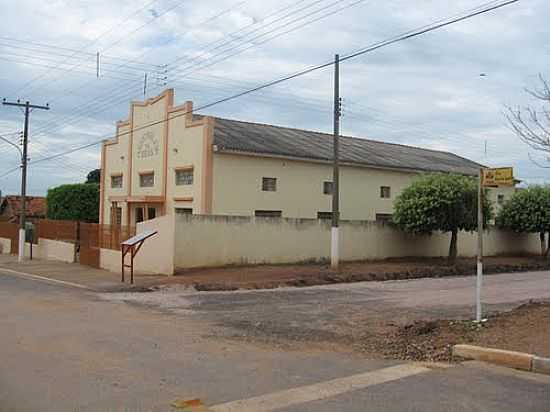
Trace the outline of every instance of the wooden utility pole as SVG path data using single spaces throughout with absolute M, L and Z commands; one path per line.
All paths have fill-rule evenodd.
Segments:
M 332 214 L 331 237 L 331 266 L 333 269 L 337 269 L 339 265 L 339 259 L 340 255 L 339 250 L 339 216 L 340 212 L 339 207 L 339 148 L 341 105 L 339 86 L 339 55 L 335 54 L 334 70 L 334 126 L 333 149 L 333 172 L 332 195 Z
M 4 99 L 3 101 L 3 105 L 20 107 L 24 108 L 25 120 L 24 120 L 23 143 L 23 148 L 21 166 L 22 170 L 20 218 L 18 261 L 22 261 L 24 257 L 25 235 L 26 205 L 26 186 L 27 174 L 28 150 L 29 120 L 31 109 L 49 110 L 49 105 L 43 106 L 33 105 L 28 101 L 22 104 L 19 100 L 16 102 L 9 102 Z

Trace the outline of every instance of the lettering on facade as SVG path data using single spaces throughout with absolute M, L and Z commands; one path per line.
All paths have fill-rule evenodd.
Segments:
M 139 159 L 143 159 L 151 157 L 158 155 L 160 150 L 159 147 L 159 141 L 152 131 L 146 131 L 141 137 L 138 144 L 137 151 L 137 156 Z

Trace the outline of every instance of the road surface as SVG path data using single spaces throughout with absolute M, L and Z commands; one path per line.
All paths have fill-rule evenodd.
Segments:
M 173 411 L 169 404 L 177 399 L 200 398 L 212 411 L 358 411 L 547 411 L 550 403 L 550 378 L 471 364 L 442 369 L 389 361 L 363 359 L 350 353 L 304 349 L 290 351 L 266 345 L 262 346 L 213 337 L 219 327 L 216 320 L 198 314 L 193 304 L 177 308 L 170 308 L 105 300 L 105 296 L 76 288 L 53 285 L 4 273 L 0 270 L 0 407 L 1 412 L 22 411 Z M 311 291 L 304 289 L 301 295 L 291 295 L 297 301 Z M 241 302 L 239 311 L 246 313 L 246 305 Z M 166 300 L 171 307 L 170 299 L 187 299 L 173 296 Z M 253 304 L 247 311 L 256 310 Z

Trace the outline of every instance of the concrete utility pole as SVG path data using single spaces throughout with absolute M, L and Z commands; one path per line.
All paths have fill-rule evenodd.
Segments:
M 335 66 L 334 77 L 334 118 L 333 163 L 332 203 L 332 216 L 331 239 L 331 266 L 333 269 L 337 269 L 339 265 L 339 259 L 340 255 L 339 250 L 339 172 L 339 142 L 340 128 L 341 106 L 341 99 L 339 93 L 339 55 L 335 54 Z
M 476 322 L 480 323 L 482 320 L 481 293 L 483 272 L 483 196 L 484 192 L 483 187 L 484 182 L 483 181 L 484 172 L 482 168 L 480 168 L 478 186 L 478 209 L 477 213 L 478 225 L 477 259 L 476 295 Z
M 26 181 L 27 173 L 28 151 L 29 116 L 30 116 L 31 109 L 49 110 L 49 105 L 43 106 L 33 105 L 28 101 L 22 104 L 19 100 L 16 102 L 9 102 L 4 99 L 3 101 L 3 105 L 20 107 L 24 107 L 25 118 L 23 136 L 23 147 L 21 167 L 22 169 L 21 194 L 21 206 L 20 219 L 18 260 L 21 262 L 24 257 L 25 235 L 26 196 Z

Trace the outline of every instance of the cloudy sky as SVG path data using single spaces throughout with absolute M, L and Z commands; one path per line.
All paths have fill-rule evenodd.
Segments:
M 99 144 L 46 162 L 38 160 L 110 137 L 114 132 L 114 121 L 127 117 L 129 101 L 144 98 L 144 76 L 148 77 L 147 98 L 170 86 L 176 90 L 177 103 L 192 99 L 196 107 L 332 59 L 335 52 L 344 55 L 399 34 L 496 1 L 476 0 L 111 0 L 3 0 L 0 18 L 0 98 L 28 100 L 35 104 L 50 103 L 51 111 L 34 111 L 31 116 L 30 162 L 29 192 L 44 195 L 48 188 L 63 183 L 83 181 L 88 171 L 99 166 Z M 344 99 L 343 134 L 450 151 L 491 166 L 514 166 L 518 177 L 530 183 L 550 182 L 550 170 L 536 166 L 528 156 L 544 164 L 545 157 L 532 151 L 509 130 L 503 116 L 504 106 L 538 104 L 523 89 L 536 87 L 539 74 L 548 74 L 550 26 L 546 23 L 550 8 L 548 0 L 523 0 L 502 9 L 347 61 L 341 65 L 341 93 Z M 202 112 L 206 114 L 332 132 L 332 68 L 328 68 Z M 17 168 L 18 156 L 16 150 L 0 140 L 0 189 L 4 193 L 18 193 L 20 178 Z M 0 106 L 0 135 L 17 144 L 24 118 L 17 108 Z M 96 64 L 98 51 L 101 63 L 99 79 Z

